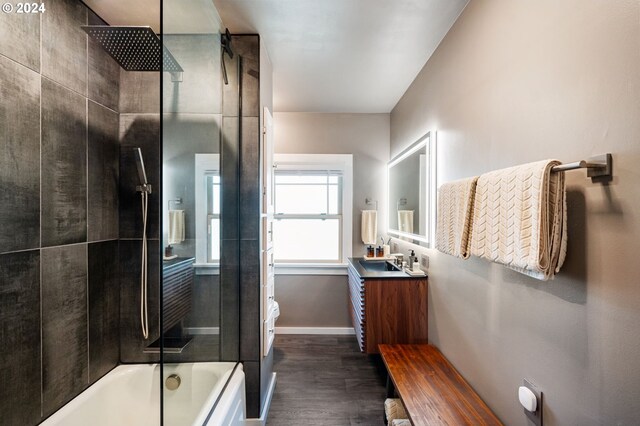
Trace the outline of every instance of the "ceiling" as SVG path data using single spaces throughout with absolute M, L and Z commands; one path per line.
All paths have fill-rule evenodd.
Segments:
M 224 23 L 232 33 L 259 33 L 264 41 L 273 65 L 274 97 L 274 110 L 292 112 L 390 112 L 409 86 L 466 5 L 468 0 L 213 0 Z
M 165 21 L 176 27 L 164 29 L 166 33 L 188 33 L 207 32 L 216 25 L 217 17 L 210 5 L 213 1 L 224 25 L 233 33 L 260 33 L 273 65 L 274 111 L 287 112 L 390 112 L 409 86 L 466 5 L 468 0 L 163 0 Z M 86 4 L 111 25 L 148 25 L 159 32 L 159 0 L 85 0 Z

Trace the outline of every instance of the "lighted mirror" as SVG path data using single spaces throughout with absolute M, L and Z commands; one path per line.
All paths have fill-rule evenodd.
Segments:
M 403 240 L 428 247 L 435 232 L 435 183 L 436 178 L 435 169 L 435 140 L 430 131 L 388 163 L 388 233 Z

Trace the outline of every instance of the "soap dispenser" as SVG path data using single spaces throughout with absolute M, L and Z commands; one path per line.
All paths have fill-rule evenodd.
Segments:
M 411 250 L 409 257 L 408 264 L 407 266 L 409 270 L 413 270 L 413 267 L 415 256 L 416 258 L 414 250 Z

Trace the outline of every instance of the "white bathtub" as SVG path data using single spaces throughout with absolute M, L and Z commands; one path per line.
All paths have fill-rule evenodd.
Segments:
M 160 364 L 119 365 L 41 424 L 47 426 L 160 426 Z M 165 364 L 162 385 L 170 374 L 177 374 L 181 379 L 181 385 L 174 392 L 164 388 L 164 426 L 237 426 L 245 424 L 245 381 L 241 363 L 234 372 L 235 363 L 224 363 L 204 362 L 200 363 Z M 223 393 L 211 417 L 207 419 L 217 397 Z

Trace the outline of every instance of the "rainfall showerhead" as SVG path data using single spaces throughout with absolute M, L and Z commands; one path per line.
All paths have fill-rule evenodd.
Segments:
M 164 71 L 172 73 L 179 73 L 184 71 L 167 48 L 163 46 L 161 40 L 149 26 L 124 26 L 90 25 L 81 27 L 94 41 L 101 45 L 106 52 L 126 71 Z

